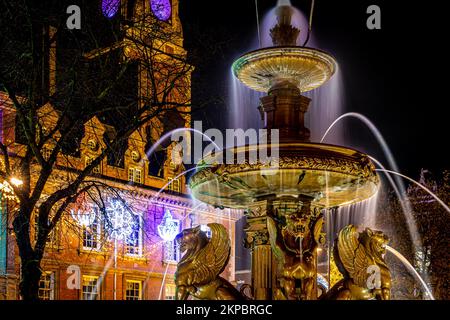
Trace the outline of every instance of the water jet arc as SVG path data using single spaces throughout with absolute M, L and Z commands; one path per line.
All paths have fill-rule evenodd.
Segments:
M 413 179 L 407 176 L 397 172 L 389 170 L 383 169 L 376 169 L 376 171 L 386 172 L 392 174 L 399 176 L 408 180 L 415 184 L 432 196 L 446 211 L 450 213 L 450 208 L 434 193 L 426 187 Z
M 324 134 L 321 140 L 321 144 L 323 142 L 328 134 L 332 129 L 335 125 L 343 119 L 349 117 L 353 117 L 362 121 L 369 129 L 374 135 L 381 147 L 384 153 L 391 168 L 397 172 L 400 171 L 391 151 L 387 143 L 381 133 L 378 129 L 368 118 L 361 114 L 353 112 L 349 112 L 342 115 L 335 120 L 329 127 Z M 415 246 L 420 246 L 421 242 L 417 228 L 415 225 L 408 224 L 408 228 L 413 242 Z M 395 180 L 399 188 L 400 193 L 405 197 L 406 190 L 402 180 L 396 175 Z M 412 211 L 409 201 L 404 201 L 406 209 L 407 215 L 406 219 L 413 222 Z
M 389 246 L 386 246 L 386 250 L 393 254 L 396 258 L 397 257 L 403 264 L 414 276 L 419 282 L 425 291 L 428 296 L 431 300 L 435 300 L 435 299 L 431 291 L 423 279 L 407 259 L 400 253 L 396 250 Z

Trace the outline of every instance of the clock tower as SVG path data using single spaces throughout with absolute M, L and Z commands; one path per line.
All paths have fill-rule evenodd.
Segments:
M 167 33 L 171 33 L 172 40 L 174 45 L 182 47 L 183 43 L 182 25 L 179 16 L 179 0 L 126 0 L 126 5 L 122 5 L 122 15 L 135 26 L 141 26 L 145 24 L 154 31 L 159 28 L 166 33 L 165 37 L 167 38 Z M 103 0 L 107 2 L 115 0 Z
M 122 16 L 127 18 L 122 26 L 124 35 L 124 55 L 138 62 L 140 105 L 150 105 L 167 110 L 154 117 L 145 128 L 145 135 L 150 145 L 158 141 L 160 137 L 174 129 L 182 127 L 190 127 L 191 81 L 191 73 L 194 68 L 187 63 L 187 53 L 183 46 L 183 35 L 182 26 L 179 16 L 179 0 L 127 0 L 126 6 L 122 5 Z M 162 172 L 168 171 L 162 167 L 172 165 L 171 158 L 170 138 L 162 146 L 149 160 L 151 164 L 160 163 L 161 167 L 149 169 L 157 176 L 161 176 Z

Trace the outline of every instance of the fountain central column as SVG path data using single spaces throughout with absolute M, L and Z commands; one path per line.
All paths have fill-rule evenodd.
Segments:
M 297 86 L 288 81 L 281 81 L 273 86 L 268 93 L 268 95 L 261 98 L 261 104 L 260 108 L 265 124 L 265 129 L 279 129 L 280 142 L 309 142 L 310 136 L 310 130 L 305 127 L 305 113 L 307 112 L 311 99 L 301 95 L 300 91 Z
M 254 204 L 246 211 L 247 225 L 245 229 L 246 237 L 244 242 L 244 246 L 249 249 L 251 249 L 252 265 L 252 285 L 253 295 L 256 300 L 271 300 L 272 294 L 272 253 L 267 226 L 267 208 L 266 201 L 262 201 Z

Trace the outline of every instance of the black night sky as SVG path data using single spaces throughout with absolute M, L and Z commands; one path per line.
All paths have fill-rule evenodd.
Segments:
M 326 50 L 336 57 L 344 74 L 346 101 L 345 112 L 359 112 L 371 119 L 381 132 L 392 150 L 402 172 L 417 178 L 421 168 L 427 168 L 437 175 L 449 165 L 445 155 L 448 144 L 448 119 L 444 108 L 448 106 L 442 75 L 449 74 L 444 59 L 446 55 L 441 48 L 444 19 L 438 18 L 442 9 L 434 5 L 417 5 L 409 1 L 368 1 L 364 0 L 344 1 L 317 0 L 315 7 L 313 26 L 314 36 L 327 46 Z M 198 0 L 192 1 L 180 0 L 180 14 L 184 27 L 186 47 L 200 56 L 202 62 L 196 66 L 193 82 L 193 104 L 207 96 L 224 96 L 228 71 L 235 57 L 247 50 L 249 44 L 256 36 L 255 0 L 230 0 L 224 1 Z M 350 146 L 374 155 L 384 162 L 383 154 L 375 139 L 364 126 L 354 119 L 346 119 L 344 123 Z M 202 119 L 206 126 L 222 128 L 226 104 L 225 100 L 194 114 L 194 119 Z M 382 30 L 368 30 L 366 26 L 366 8 L 373 4 L 380 5 L 382 13 Z M 274 7 L 277 0 L 259 0 L 260 16 Z M 310 0 L 291 0 L 292 4 L 308 14 Z M 212 39 L 223 46 L 216 50 L 199 47 L 199 43 Z

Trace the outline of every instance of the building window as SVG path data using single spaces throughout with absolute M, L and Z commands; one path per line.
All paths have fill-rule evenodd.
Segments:
M 96 158 L 95 157 L 87 156 L 85 158 L 85 165 L 86 167 L 90 165 Z M 95 174 L 100 174 L 101 172 L 101 166 L 99 165 L 92 169 L 92 173 Z
M 165 287 L 165 300 L 175 300 L 176 296 L 176 286 L 173 284 L 166 284 Z
M 168 179 L 169 184 L 170 183 L 167 188 L 169 190 L 173 192 L 180 193 L 181 193 L 181 184 L 179 179 L 174 179 L 170 177 Z
M 83 226 L 83 249 L 90 250 L 95 249 L 93 250 L 98 250 L 100 249 L 101 239 L 101 225 L 97 216 L 89 226 Z
M 40 279 L 39 284 L 38 296 L 40 300 L 54 300 L 54 273 L 52 272 L 43 272 Z
M 133 168 L 129 168 L 128 171 L 128 181 L 136 183 L 142 183 L 142 171 L 141 169 Z
M 97 276 L 89 276 L 83 275 L 82 280 L 82 300 L 97 300 L 99 297 L 99 289 L 98 291 L 99 283 L 99 277 Z
M 136 256 L 142 256 L 142 220 L 140 216 L 138 215 L 132 215 L 135 219 L 135 223 L 133 225 L 133 230 L 131 234 L 127 237 L 125 245 L 126 245 L 126 253 L 127 255 Z
M 125 299 L 128 300 L 142 300 L 142 281 L 127 280 L 126 283 L 126 290 Z

